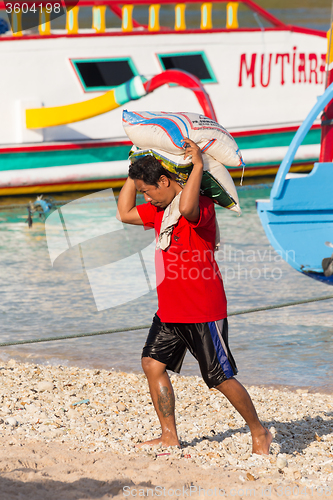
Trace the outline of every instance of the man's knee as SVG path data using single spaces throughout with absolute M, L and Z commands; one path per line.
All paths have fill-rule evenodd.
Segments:
M 214 387 L 218 390 L 223 394 L 228 391 L 231 386 L 233 386 L 236 379 L 233 377 L 231 377 L 225 380 L 219 384 Z
M 150 375 L 154 375 L 156 376 L 166 371 L 166 365 L 152 358 L 148 357 L 143 357 L 141 361 L 141 363 L 143 370 L 147 377 Z

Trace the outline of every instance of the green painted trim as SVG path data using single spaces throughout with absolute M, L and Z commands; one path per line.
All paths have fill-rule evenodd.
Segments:
M 178 56 L 199 55 L 201 55 L 204 62 L 206 66 L 207 70 L 211 77 L 212 78 L 199 80 L 203 83 L 218 83 L 218 81 L 213 70 L 211 65 L 204 51 L 191 51 L 189 52 L 180 52 L 170 53 L 156 54 L 159 60 L 161 66 L 164 71 L 166 69 L 163 62 L 162 57 L 167 56 L 169 57 Z M 171 84 L 174 85 L 176 84 Z
M 0 171 L 13 170 L 21 170 L 33 168 L 40 168 L 90 163 L 109 161 L 114 161 L 127 160 L 131 146 L 116 146 L 112 147 L 99 147 L 71 150 L 49 151 L 38 151 L 19 153 L 12 153 L 0 154 Z
M 77 75 L 85 92 L 107 91 L 116 88 L 115 86 L 90 87 L 86 87 L 86 86 L 83 80 L 80 72 L 77 66 L 77 63 L 84 62 L 94 62 L 117 61 L 127 61 L 133 73 L 133 77 L 139 75 L 139 73 L 131 57 L 117 57 L 113 58 L 99 58 L 77 59 L 70 59 L 75 69 Z
M 235 137 L 237 144 L 241 150 L 248 149 L 254 149 L 268 147 L 276 147 L 289 146 L 295 134 L 296 133 L 292 131 L 290 132 L 272 133 L 256 135 L 247 136 Z M 310 130 L 303 141 L 302 145 L 319 144 L 321 137 L 321 129 L 313 129 L 315 130 Z

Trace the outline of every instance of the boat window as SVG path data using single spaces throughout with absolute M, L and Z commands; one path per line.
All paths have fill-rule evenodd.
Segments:
M 218 82 L 216 78 L 205 53 L 203 52 L 191 52 L 187 53 L 181 52 L 183 53 L 163 54 L 157 54 L 161 65 L 164 70 L 177 69 L 186 71 L 198 77 L 202 83 L 213 83 Z
M 117 86 L 126 82 L 138 74 L 138 73 L 131 59 L 129 58 L 115 58 L 111 59 L 99 59 L 71 60 L 73 66 L 78 76 L 83 87 L 86 92 L 93 91 L 102 91 L 109 90 Z

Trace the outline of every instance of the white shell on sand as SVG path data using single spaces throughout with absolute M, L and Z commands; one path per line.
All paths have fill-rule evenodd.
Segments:
M 39 392 L 48 391 L 52 391 L 53 389 L 53 383 L 48 381 L 42 381 L 37 384 L 37 389 Z
M 280 456 L 278 456 L 276 462 L 277 467 L 280 469 L 282 469 L 288 466 L 288 462 L 284 457 Z
M 11 426 L 16 427 L 18 424 L 18 420 L 17 422 L 16 418 L 12 417 L 8 417 L 6 420 L 6 423 Z

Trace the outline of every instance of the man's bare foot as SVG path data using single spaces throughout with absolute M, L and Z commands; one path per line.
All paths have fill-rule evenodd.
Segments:
M 151 446 L 149 447 L 158 446 L 165 446 L 167 447 L 172 446 L 176 446 L 180 447 L 180 444 L 177 437 L 173 436 L 165 436 L 161 435 L 159 438 L 143 442 L 136 445 L 134 446 L 138 448 L 145 446 Z
M 263 431 L 261 433 L 257 434 L 254 436 L 252 436 L 252 453 L 254 453 L 262 455 L 268 455 L 270 447 L 273 437 L 269 430 L 267 428 L 263 427 Z

